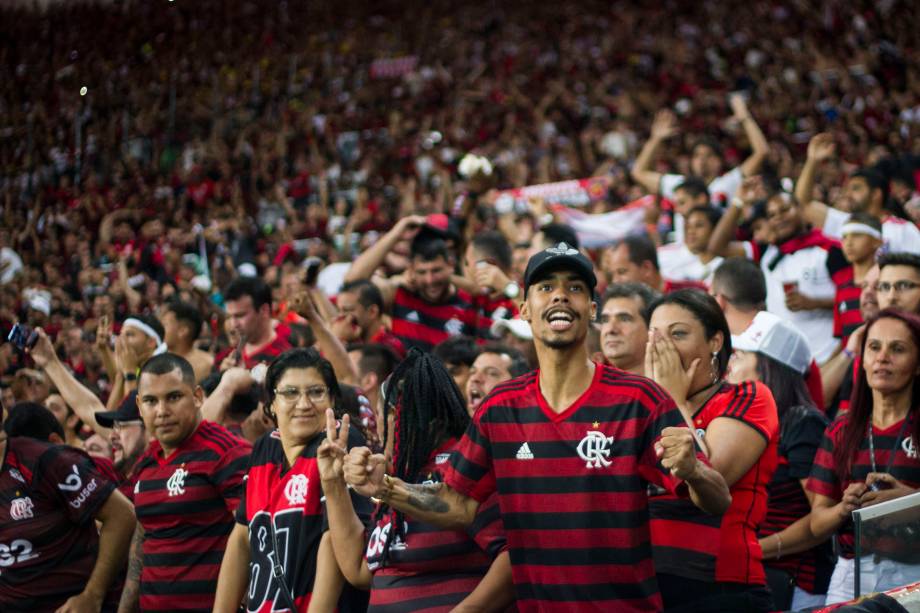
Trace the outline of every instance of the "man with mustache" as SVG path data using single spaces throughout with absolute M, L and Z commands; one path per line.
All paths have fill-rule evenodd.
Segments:
M 345 478 L 359 494 L 373 496 L 425 523 L 459 528 L 471 524 L 481 503 L 495 493 L 498 497 L 508 540 L 518 611 L 642 611 L 662 609 L 650 552 L 647 487 L 650 482 L 690 496 L 702 509 L 722 514 L 731 501 L 724 479 L 697 456 L 694 440 L 672 398 L 653 381 L 590 361 L 584 339 L 597 310 L 594 294 L 597 280 L 590 260 L 564 242 L 532 256 L 525 272 L 521 317 L 532 325 L 540 369 L 496 386 L 479 408 L 446 468 L 444 483 L 415 485 L 384 475 L 385 458 L 365 448 L 352 449 L 344 463 Z
M 482 402 L 497 385 L 508 380 L 522 375 L 531 370 L 527 361 L 521 353 L 515 349 L 498 343 L 489 343 L 482 348 L 470 369 L 466 385 L 465 396 L 467 403 L 467 410 L 472 418 Z

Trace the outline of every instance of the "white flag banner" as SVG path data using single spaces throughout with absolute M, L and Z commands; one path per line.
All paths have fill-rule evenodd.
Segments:
M 646 208 L 654 204 L 654 196 L 648 195 L 633 201 L 614 211 L 598 214 L 588 214 L 582 210 L 560 205 L 549 205 L 550 209 L 561 223 L 565 223 L 575 230 L 582 247 L 591 249 L 605 247 L 615 243 L 627 236 L 644 230 L 644 220 Z

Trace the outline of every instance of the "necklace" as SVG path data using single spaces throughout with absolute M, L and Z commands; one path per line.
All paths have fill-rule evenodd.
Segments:
M 885 473 L 889 474 L 900 443 L 909 420 L 910 414 L 906 415 L 900 428 L 886 466 Z M 876 462 L 874 441 L 873 428 L 870 417 L 868 428 L 868 438 L 871 464 L 872 468 L 872 472 L 878 472 Z

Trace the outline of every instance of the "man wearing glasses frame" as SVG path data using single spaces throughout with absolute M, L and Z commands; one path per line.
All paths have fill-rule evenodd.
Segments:
M 877 286 L 878 301 L 881 308 L 892 308 L 912 313 L 920 313 L 920 255 L 908 253 L 886 253 L 878 258 L 878 264 L 880 268 L 880 274 Z

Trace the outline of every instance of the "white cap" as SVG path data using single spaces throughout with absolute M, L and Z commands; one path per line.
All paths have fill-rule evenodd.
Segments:
M 254 277 L 258 276 L 258 272 L 254 264 L 248 262 L 244 262 L 238 266 L 237 270 L 242 277 Z
M 742 334 L 732 337 L 732 349 L 760 353 L 803 374 L 808 371 L 812 360 L 812 354 L 805 337 L 799 330 L 772 313 L 761 311 L 755 317 L 753 322 Z
M 520 319 L 496 319 L 493 323 L 490 329 L 492 335 L 496 337 L 501 337 L 504 330 L 510 331 L 515 336 L 524 340 L 532 340 L 533 336 L 531 328 L 529 323 Z

